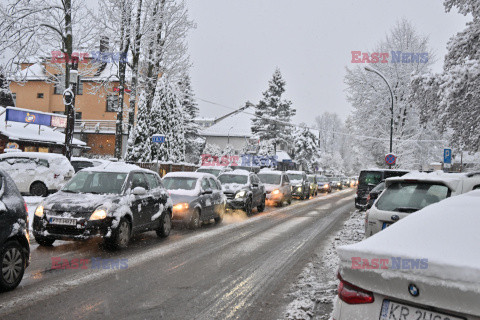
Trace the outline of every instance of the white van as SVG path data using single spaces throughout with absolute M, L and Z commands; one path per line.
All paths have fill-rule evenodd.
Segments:
M 33 152 L 16 152 L 10 153 L 0 154 L 0 168 L 4 169 L 13 179 L 21 193 L 36 196 L 46 196 L 50 192 L 58 191 L 67 181 L 71 179 L 74 174 L 74 169 L 66 157 L 60 154 Z

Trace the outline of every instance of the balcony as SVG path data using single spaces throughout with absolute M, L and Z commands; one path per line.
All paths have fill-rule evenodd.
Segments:
M 74 132 L 77 133 L 97 133 L 114 134 L 116 130 L 116 120 L 76 120 Z M 127 132 L 128 126 L 128 122 L 123 122 L 122 126 L 122 130 L 125 135 Z

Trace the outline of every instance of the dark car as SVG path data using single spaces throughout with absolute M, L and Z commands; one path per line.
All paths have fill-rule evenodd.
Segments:
M 385 183 L 386 182 L 382 181 L 377 186 L 372 189 L 367 197 L 367 204 L 366 208 L 369 209 L 371 208 L 373 204 L 380 194 L 384 191 L 385 187 Z
M 290 171 L 286 171 L 287 174 L 290 180 L 290 181 L 292 188 L 292 196 L 295 197 L 299 198 L 301 200 L 308 199 L 310 195 L 310 182 L 308 181 L 306 173 L 303 171 L 294 171 L 288 170 Z
M 245 211 L 247 215 L 251 215 L 253 208 L 256 207 L 258 212 L 263 212 L 265 208 L 266 192 L 265 187 L 255 173 L 244 170 L 234 170 L 234 171 L 222 174 L 218 178 L 222 186 L 223 191 L 227 199 L 227 209 L 236 209 Z
M 82 240 L 94 237 L 103 237 L 105 244 L 111 248 L 125 248 L 133 234 L 155 229 L 159 237 L 167 237 L 171 229 L 172 204 L 158 174 L 140 167 L 123 163 L 111 163 L 103 166 L 84 169 L 76 174 L 60 191 L 46 198 L 36 209 L 33 225 L 33 233 L 38 244 L 44 246 L 51 246 L 56 239 L 69 240 Z
M 325 176 L 318 176 L 317 179 L 318 187 L 318 191 L 320 192 L 324 192 L 331 193 L 332 191 L 332 187 L 331 189 L 329 178 L 328 178 Z
M 183 222 L 191 229 L 195 229 L 201 226 L 201 222 L 213 219 L 219 224 L 222 220 L 226 204 L 226 199 L 222 191 L 220 183 L 214 175 L 206 173 L 195 172 L 176 172 L 170 173 L 164 176 L 163 181 L 165 187 L 169 192 L 173 202 L 173 212 L 172 219 Z
M 30 249 L 29 245 L 28 224 L 27 207 L 22 197 L 15 184 L 8 174 L 4 171 L 0 169 L 0 252 L 0 258 L 2 265 L 0 272 L 0 291 L 7 291 L 15 289 L 23 278 L 24 272 L 29 263 Z
M 370 191 L 382 181 L 390 177 L 403 176 L 410 171 L 404 170 L 378 169 L 371 169 L 369 170 L 362 170 L 359 176 L 356 195 L 355 200 L 355 207 L 358 209 L 365 209 L 367 204 L 367 197 Z

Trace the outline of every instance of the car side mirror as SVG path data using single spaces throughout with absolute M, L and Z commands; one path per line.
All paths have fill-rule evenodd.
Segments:
M 211 189 L 207 189 L 203 191 L 202 194 L 212 194 L 213 192 L 213 190 Z
M 134 195 L 138 196 L 145 195 L 147 192 L 145 188 L 141 187 L 135 187 L 132 192 Z
M 257 188 L 259 185 L 256 183 L 252 183 L 252 187 Z

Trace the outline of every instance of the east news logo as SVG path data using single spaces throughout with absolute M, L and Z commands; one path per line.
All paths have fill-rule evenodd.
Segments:
M 25 120 L 25 122 L 29 123 L 34 122 L 35 122 L 36 116 L 33 114 L 27 113 Z

